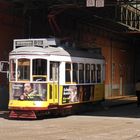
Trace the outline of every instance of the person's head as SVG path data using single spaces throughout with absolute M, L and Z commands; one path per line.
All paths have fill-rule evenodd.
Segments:
M 32 84 L 30 83 L 25 83 L 24 86 L 24 92 L 27 93 L 31 91 L 32 91 Z

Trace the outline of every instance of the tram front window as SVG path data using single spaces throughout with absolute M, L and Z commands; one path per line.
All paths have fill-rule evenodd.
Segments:
M 18 80 L 30 80 L 30 60 L 28 59 L 19 59 L 18 62 L 18 67 L 17 76 Z
M 13 100 L 29 101 L 45 101 L 47 96 L 47 87 L 46 83 L 12 83 L 11 86 L 11 93 L 12 91 L 10 99 Z
M 33 62 L 33 68 L 32 66 L 33 72 L 33 81 L 46 81 L 47 79 L 46 80 L 47 72 L 47 60 L 43 59 L 34 59 Z
M 16 60 L 12 59 L 10 61 L 10 79 L 11 81 L 15 81 L 15 79 L 16 71 L 15 73 L 16 67 Z

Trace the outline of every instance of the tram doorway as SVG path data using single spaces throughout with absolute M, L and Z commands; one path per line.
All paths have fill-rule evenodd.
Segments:
M 58 72 L 59 74 L 58 70 L 59 72 L 59 64 L 60 63 L 51 61 L 50 64 L 49 68 L 50 66 L 49 72 L 50 70 L 50 76 L 49 91 L 49 97 L 50 103 L 58 103 L 58 93 L 59 95 L 58 88 L 59 86 L 58 85 L 59 81 L 58 83 L 59 79 L 59 77 Z

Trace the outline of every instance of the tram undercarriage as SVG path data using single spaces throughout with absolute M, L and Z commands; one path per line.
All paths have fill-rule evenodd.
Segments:
M 92 102 L 82 103 L 76 104 L 72 104 L 60 106 L 56 105 L 49 106 L 49 107 L 45 109 L 39 110 L 37 108 L 33 110 L 34 109 L 29 108 L 23 109 L 24 108 L 20 109 L 15 109 L 11 110 L 9 114 L 9 118 L 18 119 L 35 119 L 44 118 L 48 116 L 63 117 L 74 114 L 78 114 L 90 111 L 94 111 L 96 106 L 101 106 L 101 102 L 104 100 L 100 101 L 98 101 L 94 103 Z

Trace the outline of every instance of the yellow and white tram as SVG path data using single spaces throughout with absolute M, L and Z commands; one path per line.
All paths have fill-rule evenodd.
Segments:
M 91 103 L 98 101 L 104 100 L 104 80 L 105 62 L 103 57 L 98 49 L 92 49 L 92 51 L 83 51 L 70 48 L 68 49 L 60 47 L 55 44 L 55 40 L 51 39 L 18 39 L 14 41 L 14 47 L 9 56 L 9 91 L 10 93 L 9 108 L 11 112 L 9 116 L 13 118 L 37 118 L 37 116 L 43 113 L 51 113 L 57 112 L 61 113 L 76 106 L 77 104 L 82 106 L 82 104 Z

